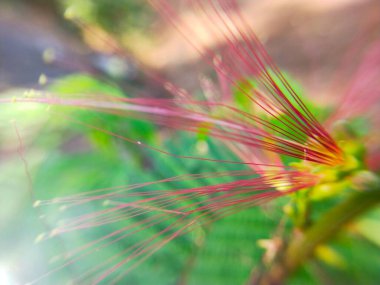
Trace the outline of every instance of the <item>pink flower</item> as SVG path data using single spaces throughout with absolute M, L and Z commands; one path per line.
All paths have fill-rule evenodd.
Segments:
M 223 161 L 209 158 L 180 156 L 93 126 L 86 125 L 123 140 L 173 156 L 224 163 L 246 164 L 250 169 L 225 173 L 189 174 L 148 183 L 102 189 L 47 201 L 39 201 L 38 205 L 61 205 L 69 209 L 82 208 L 86 205 L 106 205 L 100 210 L 92 210 L 64 222 L 49 235 L 56 236 L 71 232 L 82 231 L 111 224 L 121 225 L 118 229 L 67 253 L 67 262 L 50 274 L 69 264 L 96 256 L 97 252 L 122 240 L 144 237 L 127 248 L 123 248 L 111 258 L 100 261 L 81 275 L 75 283 L 90 279 L 95 284 L 109 280 L 116 282 L 131 270 L 170 241 L 202 225 L 208 224 L 227 215 L 324 182 L 325 176 L 314 169 L 346 167 L 347 155 L 324 127 L 313 115 L 272 60 L 240 13 L 236 2 L 223 0 L 205 1 L 188 1 L 188 5 L 198 12 L 200 22 L 209 36 L 225 43 L 224 47 L 216 50 L 208 47 L 204 40 L 179 14 L 167 0 L 150 0 L 151 4 L 170 22 L 174 25 L 189 43 L 198 51 L 213 70 L 216 80 L 203 79 L 202 84 L 206 99 L 199 99 L 171 83 L 163 83 L 172 95 L 172 99 L 142 98 L 131 99 L 95 95 L 82 98 L 73 98 L 53 96 L 15 99 L 24 102 L 37 102 L 50 105 L 71 106 L 148 120 L 158 125 L 205 135 L 220 141 L 237 155 L 241 161 Z M 378 103 L 379 89 L 377 79 L 379 71 L 374 62 L 380 59 L 379 46 L 375 45 L 356 72 L 341 105 L 326 125 L 331 129 L 330 122 L 361 114 Z M 160 190 L 176 181 L 204 179 L 208 177 L 234 177 L 232 182 L 182 189 Z M 283 155 L 302 161 L 296 165 L 286 165 L 282 160 Z M 243 108 L 236 103 L 236 93 L 248 102 Z M 154 232 L 150 229 L 158 225 L 161 230 Z M 375 156 L 379 156 L 379 148 L 372 150 Z

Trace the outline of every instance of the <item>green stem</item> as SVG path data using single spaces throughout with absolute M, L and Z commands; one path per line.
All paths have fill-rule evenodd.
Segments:
M 308 259 L 312 256 L 317 246 L 327 241 L 340 231 L 342 227 L 366 211 L 380 203 L 380 185 L 372 185 L 372 189 L 368 191 L 364 191 L 353 193 L 344 201 L 327 212 L 307 230 L 303 235 L 292 240 L 289 244 L 283 256 L 278 261 L 273 264 L 268 272 L 256 280 L 255 284 L 268 285 L 282 284 L 286 278 L 290 275 Z

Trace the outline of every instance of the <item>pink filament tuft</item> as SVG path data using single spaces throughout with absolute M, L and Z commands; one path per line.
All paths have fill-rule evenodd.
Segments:
M 96 276 L 93 285 L 101 282 L 125 265 L 129 265 L 128 269 L 118 274 L 124 275 L 171 240 L 192 230 L 197 227 L 208 224 L 225 216 L 311 186 L 318 182 L 318 178 L 310 174 L 293 171 L 275 171 L 262 173 L 259 177 L 251 171 L 238 171 L 232 172 L 189 175 L 149 183 L 106 189 L 100 189 L 95 192 L 80 193 L 72 196 L 45 201 L 41 201 L 41 206 L 56 205 L 63 205 L 72 210 L 76 208 L 82 209 L 85 204 L 95 204 L 105 200 L 110 201 L 105 209 L 83 214 L 66 221 L 54 231 L 54 235 L 62 235 L 71 232 L 82 231 L 107 225 L 120 223 L 120 228 L 107 234 L 100 238 L 67 253 L 67 261 L 60 267 L 48 274 L 89 257 L 121 240 L 143 233 L 145 238 L 96 265 L 77 277 L 76 282 Z M 210 177 L 223 177 L 223 176 L 236 178 L 233 182 L 211 185 L 202 187 L 171 190 L 155 190 L 154 187 L 177 181 L 200 179 Z M 160 231 L 151 233 L 151 228 L 160 225 L 164 225 Z M 127 225 L 122 223 L 127 220 L 132 221 Z M 146 191 L 142 190 L 147 186 L 151 187 Z M 277 187 L 284 189 L 280 192 Z
M 275 143 L 284 143 L 273 152 L 282 148 L 282 154 L 300 157 L 300 147 L 297 142 L 293 143 L 294 136 L 307 136 L 310 142 L 304 144 L 304 159 L 320 163 L 333 165 L 341 162 L 341 152 L 338 146 L 327 132 L 318 122 L 303 103 L 266 52 L 263 46 L 252 31 L 240 13 L 236 1 L 217 0 L 213 1 L 202 1 L 198 0 L 188 1 L 187 7 L 194 9 L 200 15 L 199 20 L 209 36 L 217 38 L 225 43 L 226 47 L 218 52 L 209 48 L 195 31 L 182 19 L 179 14 L 168 1 L 160 0 L 151 0 L 150 3 L 170 22 L 176 27 L 183 36 L 203 57 L 215 70 L 220 80 L 223 98 L 227 97 L 228 91 L 238 90 L 244 94 L 266 114 L 267 118 L 259 118 L 251 114 L 251 118 L 255 117 L 255 128 L 266 129 L 268 125 L 276 124 L 277 131 L 273 132 L 279 134 L 288 141 L 280 142 L 272 137 Z M 256 80 L 260 85 L 253 90 L 246 90 L 238 83 L 250 79 Z M 263 147 L 267 148 L 264 138 L 260 138 Z M 256 141 L 252 147 L 258 147 Z M 292 147 L 297 154 L 291 152 Z M 319 148 L 319 154 L 314 152 Z M 315 146 L 310 148 L 309 144 Z

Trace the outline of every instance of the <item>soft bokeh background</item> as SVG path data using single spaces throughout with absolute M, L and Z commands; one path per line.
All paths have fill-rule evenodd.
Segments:
M 57 110 L 31 104 L 27 106 L 1 105 L 0 169 L 0 284 L 21 284 L 39 277 L 62 262 L 65 252 L 100 236 L 113 228 L 102 229 L 55 238 L 46 238 L 59 220 L 71 215 L 65 209 L 32 207 L 35 200 L 51 198 L 99 188 L 156 180 L 181 174 L 231 170 L 237 167 L 170 158 L 124 142 L 72 122 Z M 192 91 L 197 89 L 199 73 L 204 67 L 201 60 L 183 42 L 173 29 L 161 22 L 141 0 L 101 1 L 41 0 L 37 1 L 1 1 L 0 6 L 0 89 L 4 96 L 24 94 L 23 88 L 41 88 L 47 79 L 50 91 L 65 94 L 105 93 L 117 96 L 136 96 L 141 93 L 150 96 L 166 96 L 160 86 L 142 73 L 163 75 Z M 342 82 L 349 78 L 350 69 L 338 72 L 340 66 L 356 59 L 345 54 L 360 54 L 370 43 L 379 38 L 380 16 L 380 5 L 378 1 L 350 0 L 320 1 L 280 0 L 272 1 L 241 1 L 247 18 L 279 66 L 302 84 L 304 92 L 313 100 L 325 104 L 336 98 Z M 282 205 L 286 201 L 279 201 L 262 208 L 257 208 L 234 215 L 173 242 L 123 279 L 120 284 L 193 284 L 244 284 L 260 262 L 264 251 L 258 244 L 258 240 L 272 238 L 282 217 Z M 332 243 L 333 254 L 322 254 L 320 258 L 304 267 L 288 284 L 377 284 L 380 279 L 380 252 L 379 213 L 374 211 L 356 223 L 349 232 Z M 215 142 L 187 134 L 175 135 L 165 130 L 159 130 L 150 124 L 109 115 L 102 115 L 84 111 L 69 110 L 69 116 L 154 145 L 161 145 L 172 152 L 181 154 L 185 152 L 221 159 L 234 159 L 233 154 Z M 43 279 L 39 284 L 64 284 L 98 260 L 83 260 Z M 99 261 L 125 248 L 133 241 L 127 240 L 108 248 L 99 257 Z M 79 25 L 65 19 L 63 15 L 80 17 Z M 194 187 L 194 183 L 184 181 L 171 187 Z M 222 181 L 210 178 L 198 183 L 205 185 Z

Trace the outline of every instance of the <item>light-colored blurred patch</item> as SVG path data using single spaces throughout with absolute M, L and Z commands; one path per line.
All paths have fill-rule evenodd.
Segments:
M 359 233 L 367 239 L 375 244 L 380 247 L 380 223 L 379 221 L 374 219 L 366 218 L 367 219 L 363 219 L 356 223 L 356 227 L 355 227 Z
M 253 28 L 255 32 L 264 43 L 284 20 L 289 13 L 293 13 L 318 14 L 331 12 L 351 5 L 362 4 L 370 1 L 364 0 L 330 0 L 315 1 L 293 0 L 274 0 L 270 1 L 262 0 L 257 1 L 245 1 L 242 5 L 242 10 L 247 21 Z M 151 47 L 144 45 L 143 49 L 140 41 L 129 42 L 129 46 L 138 57 L 147 64 L 159 68 L 166 67 L 177 64 L 185 64 L 196 60 L 201 56 L 193 47 L 185 44 L 181 35 L 168 24 L 160 31 L 156 33 L 157 40 Z M 208 20 L 201 19 L 192 11 L 185 10 L 180 16 L 184 21 L 205 45 L 211 48 L 223 43 L 222 39 L 211 36 L 210 31 L 203 27 Z M 239 16 L 233 13 L 232 17 Z
M 16 284 L 12 279 L 10 271 L 7 267 L 0 265 L 0 284 L 5 285 L 12 285 Z

